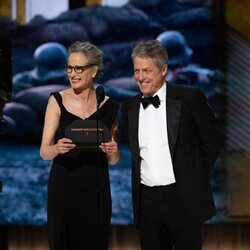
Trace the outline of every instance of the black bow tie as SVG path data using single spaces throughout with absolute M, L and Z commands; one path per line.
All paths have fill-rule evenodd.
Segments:
M 160 106 L 160 100 L 157 94 L 156 96 L 152 97 L 144 97 L 146 98 L 141 97 L 141 102 L 143 106 L 144 110 L 145 109 L 147 108 L 149 104 L 153 104 L 154 107 L 157 108 Z

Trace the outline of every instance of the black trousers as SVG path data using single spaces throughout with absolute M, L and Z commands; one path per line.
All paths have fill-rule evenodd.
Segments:
M 141 185 L 141 205 L 139 231 L 142 250 L 202 250 L 202 232 L 203 224 L 194 224 L 186 217 L 185 212 L 181 203 L 176 184 L 172 184 L 167 186 L 152 187 L 148 187 L 144 185 Z

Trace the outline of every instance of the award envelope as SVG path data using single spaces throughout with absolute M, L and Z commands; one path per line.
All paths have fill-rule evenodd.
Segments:
M 97 146 L 97 121 L 95 120 L 74 120 L 65 130 L 65 137 L 71 139 L 74 144 L 79 148 L 96 148 Z M 98 137 L 99 145 L 104 142 L 108 142 L 110 139 L 109 129 L 100 121 L 98 121 L 98 126 L 99 134 L 98 132 L 99 139 Z

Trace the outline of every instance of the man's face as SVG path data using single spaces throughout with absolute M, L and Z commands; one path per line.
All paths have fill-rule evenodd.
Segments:
M 162 69 L 157 68 L 155 61 L 155 59 L 149 58 L 147 58 L 135 57 L 133 61 L 134 65 L 134 77 L 144 97 L 151 96 L 153 95 L 161 88 L 165 81 L 165 77 L 167 70 L 167 65 L 165 64 L 162 68 Z

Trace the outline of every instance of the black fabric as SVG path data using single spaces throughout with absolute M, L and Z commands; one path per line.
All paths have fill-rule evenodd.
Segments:
M 152 97 L 141 97 L 141 102 L 142 104 L 144 109 L 145 109 L 149 106 L 148 105 L 152 104 L 155 108 L 158 108 L 160 105 L 160 100 L 158 96 L 159 95 L 156 95 Z
M 65 154 L 56 156 L 53 161 L 49 177 L 48 188 L 48 220 L 49 250 L 81 250 L 85 249 L 92 250 L 108 250 L 109 229 L 111 216 L 111 199 L 107 159 L 105 154 L 100 151 L 100 163 L 98 166 L 97 155 L 97 151 L 90 150 L 75 149 Z M 67 111 L 62 102 L 61 94 L 57 93 L 52 93 L 61 109 L 61 113 L 59 125 L 56 135 L 55 141 L 64 137 L 65 129 L 72 121 L 82 119 Z M 118 104 L 109 98 L 99 110 L 99 118 L 110 130 L 115 120 L 118 112 Z M 96 112 L 86 119 L 96 119 Z
M 141 218 L 139 227 L 140 229 L 140 237 L 142 250 L 173 250 L 173 246 L 175 250 L 202 250 L 202 229 L 203 227 L 201 223 L 193 223 L 187 218 L 178 192 L 178 188 L 176 184 L 169 184 L 171 185 L 164 186 L 148 187 L 144 185 L 141 185 Z

